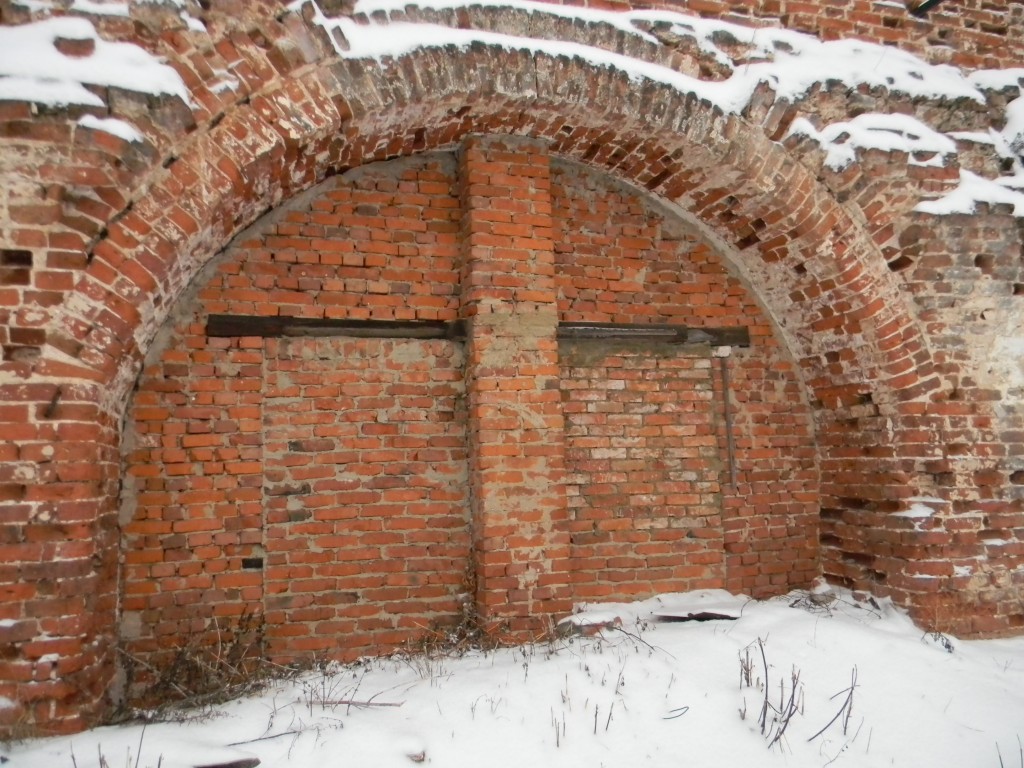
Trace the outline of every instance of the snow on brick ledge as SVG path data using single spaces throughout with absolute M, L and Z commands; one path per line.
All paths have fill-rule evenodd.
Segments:
M 739 114 L 747 107 L 759 86 L 768 85 L 779 99 L 799 104 L 817 90 L 840 84 L 850 91 L 877 89 L 918 101 L 986 103 L 986 92 L 1020 88 L 1024 69 L 991 70 L 969 73 L 948 65 L 933 65 L 908 52 L 860 40 L 823 41 L 803 33 L 771 27 L 754 28 L 662 10 L 612 11 L 551 5 L 531 0 L 429 0 L 413 5 L 403 0 L 358 0 L 353 17 L 328 18 L 314 0 L 295 0 L 289 7 L 325 28 L 340 57 L 360 59 L 396 58 L 418 49 L 452 45 L 465 48 L 476 42 L 501 48 L 582 59 L 593 65 L 624 71 L 633 81 L 652 80 L 707 101 L 729 114 Z M 510 10 L 573 20 L 581 25 L 601 24 L 651 42 L 659 39 L 645 30 L 655 28 L 691 42 L 730 75 L 721 80 L 700 79 L 664 66 L 584 43 L 409 21 L 409 8 L 439 12 L 469 9 Z M 911 165 L 956 167 L 955 136 L 943 133 L 908 115 L 870 113 L 819 128 L 807 119 L 797 120 L 791 132 L 814 138 L 825 151 L 825 165 L 835 171 L 855 163 L 858 151 L 870 149 L 906 153 Z M 992 181 L 963 170 L 959 186 L 943 198 L 923 201 L 915 210 L 935 215 L 973 212 L 979 204 L 1002 206 L 1018 216 L 1024 216 L 1024 167 L 1019 156 L 1024 149 L 1024 99 L 1009 104 L 1002 126 L 992 126 L 1001 139 L 992 146 L 1011 166 L 1011 173 Z

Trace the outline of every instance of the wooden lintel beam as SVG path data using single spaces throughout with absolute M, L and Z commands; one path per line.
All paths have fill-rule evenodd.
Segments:
M 460 321 L 451 322 L 437 321 L 396 321 L 308 318 L 212 314 L 207 318 L 206 336 L 217 337 L 234 337 L 243 336 L 266 337 L 320 337 L 343 336 L 369 338 L 459 339 L 465 338 L 464 324 Z
M 558 339 L 571 340 L 606 340 L 613 339 L 643 341 L 662 341 L 675 344 L 697 344 L 713 346 L 727 346 L 750 347 L 749 331 L 746 327 L 724 328 L 695 328 L 666 324 L 629 324 L 572 322 L 559 324 L 557 333 Z
M 464 321 L 395 321 L 307 318 L 213 314 L 208 317 L 206 332 L 210 337 L 319 337 L 342 336 L 365 338 L 395 338 L 464 340 L 467 334 Z M 660 341 L 675 344 L 746 347 L 750 345 L 748 328 L 693 328 L 677 325 L 648 323 L 636 324 L 568 322 L 559 324 L 556 337 L 563 340 L 609 340 Z

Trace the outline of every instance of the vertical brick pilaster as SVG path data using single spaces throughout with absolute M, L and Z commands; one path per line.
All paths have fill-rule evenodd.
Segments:
M 548 615 L 570 609 L 567 581 L 568 537 L 563 525 L 567 510 L 564 480 L 564 423 L 560 403 L 549 157 L 542 142 L 506 137 L 469 137 L 463 145 L 461 155 L 463 222 L 462 316 L 468 321 L 469 341 L 466 372 L 470 439 L 470 466 L 477 609 L 486 623 L 519 633 L 543 628 Z

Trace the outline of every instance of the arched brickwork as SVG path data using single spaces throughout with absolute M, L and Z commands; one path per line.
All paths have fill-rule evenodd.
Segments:
M 721 18 L 753 26 L 780 24 L 784 27 L 809 33 L 826 40 L 842 39 L 851 37 L 897 45 L 933 61 L 946 62 L 972 68 L 998 68 L 1017 65 L 1024 60 L 1023 36 L 1024 12 L 1012 2 L 1004 8 L 982 0 L 963 0 L 937 7 L 924 18 L 916 18 L 906 13 L 901 3 L 864 0 L 825 5 L 803 0 L 654 0 L 643 3 L 643 7 L 688 13 L 707 18 Z M 623 10 L 640 7 L 638 3 L 627 0 L 557 0 L 562 4 Z
M 430 153 L 360 167 L 318 185 L 263 219 L 201 273 L 149 356 L 126 419 L 121 638 L 130 656 L 160 667 L 177 648 L 228 632 L 243 615 L 265 616 L 265 652 L 277 661 L 293 661 L 311 652 L 349 657 L 410 642 L 463 620 L 469 562 L 464 348 L 458 341 L 223 338 L 208 336 L 209 317 L 217 314 L 324 319 L 455 321 L 459 316 L 459 171 L 453 153 Z M 725 587 L 762 596 L 807 584 L 818 574 L 818 470 L 810 414 L 799 376 L 752 292 L 734 277 L 697 231 L 638 190 L 573 162 L 555 160 L 550 174 L 558 315 L 560 322 L 673 323 L 693 328 L 743 327 L 751 345 L 714 358 L 709 347 L 680 348 L 660 343 L 560 341 L 560 392 L 566 425 L 566 519 L 572 592 L 575 600 L 618 599 L 670 590 Z M 731 406 L 730 425 L 724 419 L 726 385 Z
M 830 556 L 825 569 L 848 584 L 888 592 L 930 623 L 985 633 L 1008 625 L 955 618 L 965 601 L 952 591 L 928 600 L 952 565 L 927 547 L 946 547 L 904 518 L 891 518 L 919 493 L 940 497 L 934 504 L 973 504 L 975 487 L 932 488 L 935 435 L 948 428 L 951 408 L 938 413 L 931 403 L 948 398 L 957 366 L 924 332 L 921 310 L 907 295 L 908 276 L 891 270 L 915 185 L 946 185 L 950 171 L 898 185 L 899 157 L 830 177 L 806 146 L 777 144 L 792 116 L 767 93 L 736 117 L 662 85 L 573 59 L 489 47 L 421 49 L 395 60 L 359 61 L 339 58 L 320 33 L 274 3 L 252 4 L 244 25 L 225 15 L 210 17 L 213 45 L 201 49 L 157 14 L 143 24 L 153 46 L 171 54 L 196 98 L 191 109 L 175 98 L 139 99 L 123 92 L 109 94 L 115 114 L 131 115 L 147 139 L 135 144 L 77 126 L 64 113 L 34 118 L 28 104 L 5 105 L 6 134 L 41 142 L 4 168 L 25 183 L 11 192 L 5 266 L 16 286 L 26 265 L 41 274 L 17 299 L 0 368 L 5 427 L 15 444 L 3 445 L 7 534 L 2 586 L 15 655 L 0 661 L 0 695 L 22 704 L 2 711 L 5 727 L 31 721 L 75 729 L 99 712 L 111 675 L 117 610 L 117 544 L 121 422 L 143 360 L 159 331 L 204 266 L 246 226 L 327 177 L 368 163 L 453 147 L 470 135 L 514 135 L 540 142 L 550 154 L 606 173 L 668 206 L 701 234 L 755 292 L 796 367 L 786 380 L 800 381 L 813 408 Z M 985 8 L 965 3 L 976 26 L 962 29 L 973 63 L 990 64 L 1003 36 L 986 28 Z M 752 12 L 829 34 L 827 20 L 795 3 L 761 3 Z M 976 530 L 1011 529 L 1020 509 L 992 494 L 992 512 Z M 855 27 L 887 40 L 885 17 L 852 19 L 866 2 L 844 7 Z M 237 73 L 239 92 L 218 88 L 218 70 Z M 108 35 L 132 36 L 131 23 L 104 19 Z M 1021 24 L 1017 6 L 998 22 L 1011 31 Z M 707 13 L 738 10 L 735 3 L 697 8 Z

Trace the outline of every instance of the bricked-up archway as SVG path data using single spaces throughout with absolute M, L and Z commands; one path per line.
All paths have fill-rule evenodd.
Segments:
M 2 454 L 11 475 L 11 515 L 19 533 L 7 547 L 18 566 L 5 572 L 5 604 L 17 606 L 16 653 L 0 662 L 0 694 L 24 705 L 2 711 L 7 725 L 24 720 L 76 728 L 99 711 L 111 678 L 117 609 L 116 585 L 120 426 L 128 396 L 153 338 L 200 269 L 246 225 L 331 174 L 370 162 L 453 146 L 472 134 L 528 137 L 548 154 L 576 160 L 647 191 L 701 229 L 757 294 L 797 365 L 816 413 L 823 495 L 844 560 L 830 570 L 857 586 L 881 588 L 934 622 L 913 558 L 933 560 L 912 526 L 884 519 L 922 489 L 913 468 L 935 433 L 924 406 L 941 388 L 932 356 L 880 247 L 895 237 L 863 214 L 888 200 L 880 189 L 844 204 L 780 143 L 779 115 L 768 100 L 735 117 L 655 82 L 634 82 L 620 72 L 569 59 L 489 47 L 426 49 L 384 62 L 343 60 L 294 14 L 278 23 L 267 22 L 260 34 L 225 36 L 216 54 L 244 66 L 251 94 L 237 104 L 214 100 L 196 131 L 181 103 L 160 104 L 139 119 L 152 142 L 146 151 L 106 137 L 67 133 L 61 120 L 53 120 L 54 142 L 68 141 L 77 162 L 51 172 L 55 179 L 88 187 L 94 195 L 73 199 L 66 232 L 30 246 L 73 261 L 78 279 L 47 309 L 37 331 L 18 337 L 35 353 L 1 364 L 16 382 L 4 385 L 18 449 Z M 562 608 L 571 595 L 532 571 L 529 575 L 487 561 L 495 547 L 482 532 L 479 573 L 494 580 L 482 590 L 481 609 L 500 618 L 508 594 L 524 591 L 514 602 L 541 611 Z M 503 331 L 500 310 L 478 321 L 483 334 L 471 352 L 483 366 Z M 474 248 L 488 249 L 488 216 L 467 224 L 465 259 L 472 266 Z M 470 270 L 466 305 L 487 303 L 488 272 Z M 873 547 L 894 541 L 885 563 L 873 561 Z M 521 545 L 557 551 L 564 541 L 521 541 Z M 542 343 L 523 364 L 545 365 Z M 898 212 L 909 197 L 898 189 L 892 201 Z M 545 253 L 551 244 L 532 243 L 524 250 Z M 516 290 L 546 290 L 527 280 Z M 495 541 L 511 532 L 497 525 Z M 492 416 L 479 411 L 479 429 Z M 486 482 L 482 467 L 473 483 Z
M 261 220 L 203 271 L 148 357 L 126 420 L 121 637 L 130 655 L 159 667 L 175 646 L 224 633 L 245 613 L 266 616 L 266 653 L 279 662 L 314 652 L 344 657 L 380 650 L 460 623 L 475 595 L 490 626 L 536 627 L 573 600 L 620 599 L 686 589 L 719 588 L 765 596 L 806 584 L 818 574 L 818 472 L 810 413 L 797 370 L 756 301 L 700 233 L 641 190 L 550 154 L 545 143 L 524 137 L 470 136 L 454 152 L 431 152 L 359 167 L 318 185 Z M 627 323 L 630 338 L 566 338 L 574 323 Z M 379 334 L 432 330 L 449 322 L 453 338 L 360 338 L 359 320 L 376 321 Z M 634 332 L 678 327 L 719 342 L 678 343 Z M 518 243 L 548 244 L 539 267 L 519 257 Z M 463 257 L 468 232 L 491 245 L 468 261 Z M 484 303 L 486 318 L 472 316 L 471 296 Z M 531 215 L 527 188 L 547 213 Z M 524 587 L 495 588 L 520 573 Z M 501 319 L 509 330 L 489 339 Z

